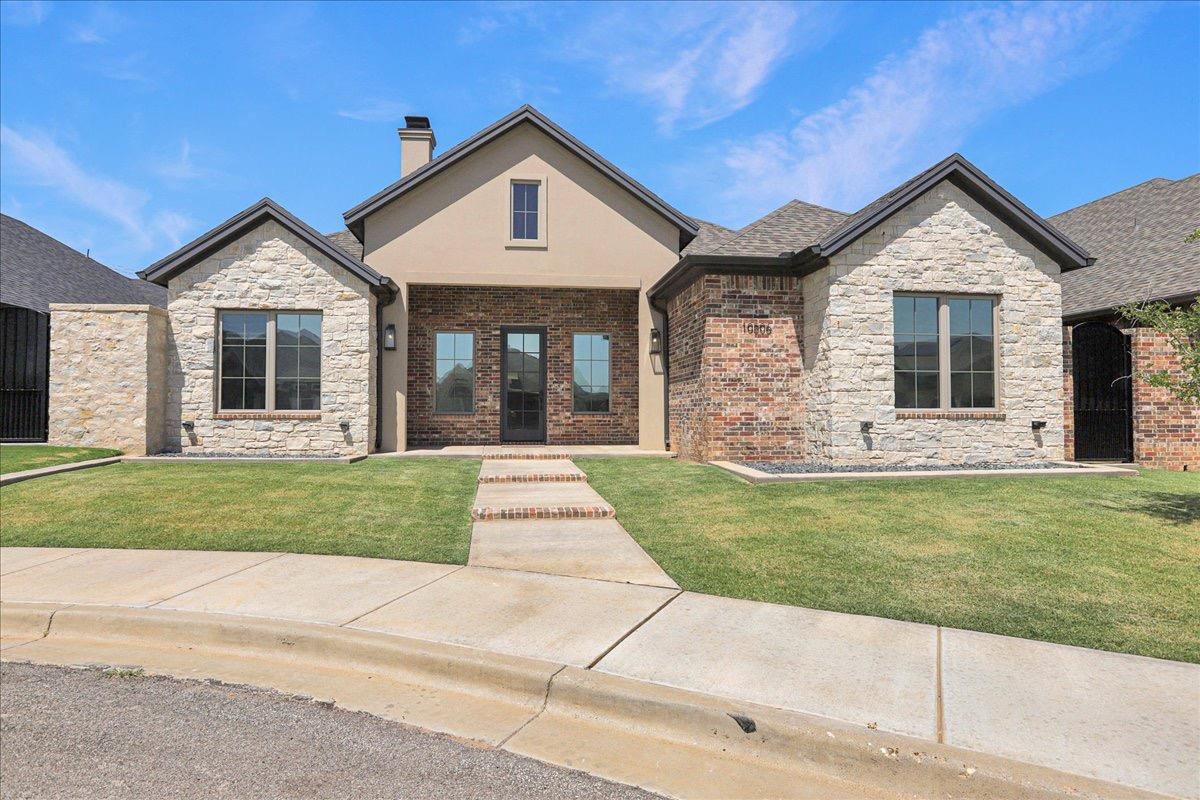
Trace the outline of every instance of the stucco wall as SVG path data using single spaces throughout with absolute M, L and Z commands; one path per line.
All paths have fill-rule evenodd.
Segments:
M 365 283 L 272 221 L 262 224 L 169 281 L 170 326 L 166 435 L 168 448 L 198 453 L 321 455 L 351 455 L 367 453 L 373 441 L 373 413 L 370 384 L 373 375 L 375 302 Z M 321 410 L 316 412 L 217 412 L 215 359 L 218 311 L 224 309 L 322 311 Z M 190 433 L 181 425 L 187 420 L 195 424 Z M 339 428 L 343 419 L 350 424 L 347 433 Z
M 649 354 L 649 332 L 660 320 L 643 293 L 678 260 L 679 229 L 531 125 L 522 125 L 372 215 L 365 220 L 365 262 L 401 286 L 401 298 L 384 311 L 384 323 L 397 325 L 397 350 L 384 354 L 382 412 L 385 450 L 404 449 L 406 438 L 408 284 L 638 289 L 639 444 L 650 449 L 662 448 L 665 436 L 663 417 L 664 389 L 660 359 Z M 525 177 L 545 178 L 545 246 L 536 248 L 511 246 L 507 236 L 510 180 Z
M 805 280 L 805 345 L 809 424 L 813 457 L 841 462 L 926 463 L 1062 459 L 1063 451 L 1061 295 L 1056 264 L 951 183 L 943 182 L 831 259 L 830 264 Z M 898 416 L 894 404 L 892 296 L 897 291 L 993 295 L 999 298 L 998 414 Z M 1047 422 L 1047 428 L 1038 435 L 1030 427 L 1034 419 Z M 875 423 L 867 436 L 860 429 L 861 420 Z
M 57 445 L 111 447 L 132 455 L 158 452 L 162 446 L 162 419 L 164 410 L 166 313 L 162 308 L 140 305 L 51 304 L 51 324 L 49 400 L 49 443 Z

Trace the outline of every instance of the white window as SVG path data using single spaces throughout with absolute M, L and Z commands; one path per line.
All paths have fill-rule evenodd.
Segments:
M 221 411 L 299 411 L 320 409 L 322 316 L 319 312 L 222 311 L 219 316 L 218 406 Z
M 895 408 L 905 410 L 995 410 L 997 406 L 996 299 L 984 297 L 899 295 L 893 299 Z

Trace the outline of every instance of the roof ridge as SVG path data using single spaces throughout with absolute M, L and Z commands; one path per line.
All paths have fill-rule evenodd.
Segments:
M 734 231 L 734 235 L 722 240 L 716 247 L 709 251 L 710 254 L 716 254 L 728 244 L 740 239 L 751 231 L 777 216 L 787 209 L 802 202 L 796 199 L 792 199 L 781 206 L 741 228 Z
M 1171 179 L 1160 176 L 1148 179 L 1141 182 L 1099 197 L 1060 212 L 1047 219 L 1052 219 L 1116 197 L 1161 181 L 1173 186 L 1196 177 L 1200 176 L 1200 172 L 1177 179 Z

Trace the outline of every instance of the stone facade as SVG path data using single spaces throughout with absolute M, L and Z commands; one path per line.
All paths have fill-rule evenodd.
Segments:
M 683 457 L 694 459 L 818 460 L 839 463 L 920 464 L 1063 459 L 1061 300 L 1057 265 L 954 185 L 944 181 L 831 259 L 828 264 L 802 278 L 707 275 L 686 288 L 669 303 L 671 442 Z M 989 296 L 998 300 L 998 408 L 990 411 L 899 412 L 895 408 L 892 301 L 895 292 Z M 1042 431 L 1032 429 L 1034 420 L 1048 423 Z M 865 435 L 862 422 L 873 424 Z
M 340 456 L 366 454 L 374 443 L 375 300 L 363 281 L 271 220 L 248 232 L 169 281 L 168 397 L 166 423 L 166 447 L 188 453 L 268 454 Z M 217 406 L 216 377 L 218 310 L 318 311 L 322 312 L 321 403 L 320 411 L 256 411 L 220 412 Z M 185 421 L 193 424 L 191 431 L 183 429 Z
M 104 305 L 52 304 L 51 311 L 49 406 L 49 442 L 56 445 L 110 447 L 134 456 L 157 452 L 163 447 L 163 419 L 165 412 L 165 374 L 167 314 L 162 308 L 142 305 Z
M 738 275 L 706 275 L 681 292 L 668 305 L 668 342 L 670 349 L 670 426 L 672 446 L 684 457 L 695 460 L 728 459 L 791 459 L 805 450 L 803 376 L 801 345 L 803 307 L 798 278 Z
M 830 263 L 805 281 L 806 369 L 811 456 L 846 463 L 960 463 L 1063 458 L 1061 295 L 1057 264 L 952 183 L 942 182 L 833 257 Z M 998 299 L 997 411 L 993 413 L 913 414 L 894 409 L 892 296 L 895 292 L 985 295 Z M 1040 432 L 1032 430 L 1033 421 L 1047 422 Z M 861 432 L 862 421 L 872 422 L 870 433 Z
M 638 291 L 626 290 L 414 285 L 408 288 L 408 366 L 407 431 L 409 447 L 500 443 L 501 325 L 546 327 L 546 423 L 548 444 L 636 444 L 638 440 Z M 474 411 L 466 414 L 441 414 L 434 411 L 435 333 L 454 331 L 475 333 L 475 378 Z M 606 413 L 574 413 L 572 389 L 572 333 L 601 333 L 610 335 L 610 411 Z

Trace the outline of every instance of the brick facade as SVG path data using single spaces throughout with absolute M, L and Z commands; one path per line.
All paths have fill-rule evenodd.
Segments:
M 803 303 L 798 278 L 742 275 L 706 275 L 671 300 L 668 306 L 668 341 L 670 349 L 670 427 L 672 447 L 683 457 L 695 460 L 726 459 L 792 459 L 805 452 L 802 338 Z
M 636 444 L 638 440 L 638 294 L 637 290 L 576 289 L 418 285 L 408 288 L 408 384 L 407 413 L 408 447 L 500 444 L 501 326 L 541 326 L 546 328 L 546 423 L 548 444 Z M 455 331 L 475 333 L 475 381 L 474 412 L 467 414 L 439 414 L 434 412 L 435 333 Z M 573 333 L 601 333 L 610 335 L 610 412 L 575 414 L 573 410 Z

